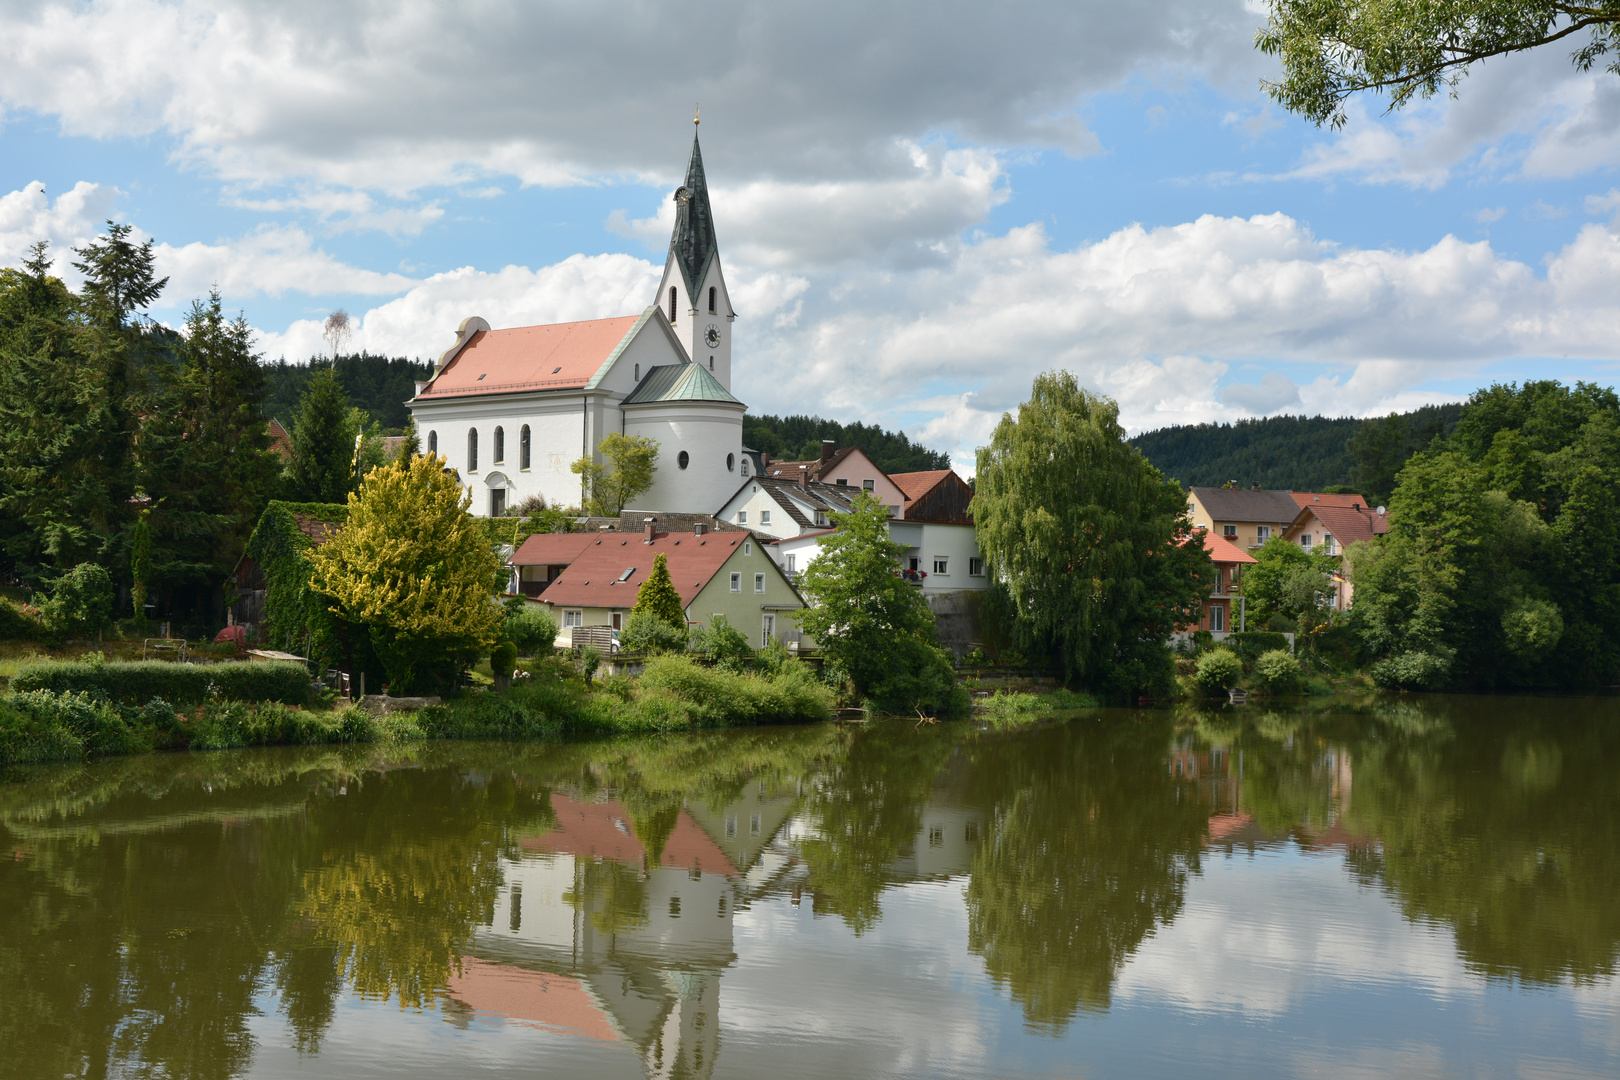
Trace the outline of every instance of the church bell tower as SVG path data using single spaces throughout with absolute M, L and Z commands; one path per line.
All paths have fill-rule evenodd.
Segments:
M 675 222 L 666 266 L 656 300 L 693 362 L 709 370 L 724 388 L 731 390 L 732 329 L 735 317 L 723 277 L 700 148 L 696 132 L 684 183 L 674 192 Z

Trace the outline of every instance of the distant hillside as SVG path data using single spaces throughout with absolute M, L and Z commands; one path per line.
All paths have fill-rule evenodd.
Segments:
M 416 380 L 426 380 L 433 372 L 432 362 L 360 354 L 338 357 L 336 363 L 337 376 L 353 404 L 363 409 L 386 429 L 402 429 L 410 422 L 403 403 L 414 397 Z M 263 364 L 267 394 L 264 409 L 265 415 L 277 418 L 290 429 L 293 425 L 299 401 L 305 387 L 315 371 L 334 366 L 330 359 L 313 358 L 307 363 L 289 363 L 284 359 Z
M 1386 501 L 1395 474 L 1406 459 L 1455 427 L 1462 405 L 1442 405 L 1375 419 L 1279 416 L 1231 423 L 1180 425 L 1145 433 L 1130 440 L 1156 467 L 1185 486 L 1220 486 L 1231 481 L 1245 488 L 1257 483 L 1263 488 L 1314 490 L 1342 486 L 1360 491 L 1374 502 Z
M 783 417 L 749 415 L 744 418 L 743 442 L 748 448 L 767 452 L 775 460 L 807 460 L 819 457 L 822 439 L 832 439 L 838 447 L 859 446 L 885 473 L 896 473 L 945 469 L 950 467 L 949 455 L 928 449 L 911 441 L 903 432 L 891 432 L 881 427 L 859 423 L 845 425 L 833 420 L 801 415 Z

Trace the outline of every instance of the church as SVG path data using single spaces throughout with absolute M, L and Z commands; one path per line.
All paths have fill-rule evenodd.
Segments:
M 462 320 L 453 343 L 407 405 L 423 449 L 443 456 L 471 491 L 473 514 L 492 516 L 535 495 L 557 508 L 581 505 L 583 491 L 571 463 L 588 454 L 601 463 L 600 443 L 610 432 L 649 437 L 660 446 L 653 485 L 626 509 L 710 513 L 727 501 L 750 471 L 742 446 L 744 404 L 731 394 L 733 312 L 722 270 L 700 149 L 696 135 L 685 180 L 675 193 L 676 217 L 666 267 L 652 303 L 638 315 L 556 324 L 496 329 L 477 315 Z

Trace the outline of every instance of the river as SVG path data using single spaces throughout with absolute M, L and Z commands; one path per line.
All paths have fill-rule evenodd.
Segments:
M 1164 1077 L 1612 1077 L 1620 1074 L 1620 703 L 1613 699 L 1388 697 L 1297 706 L 1095 712 L 1014 730 L 970 724 L 790 727 L 565 745 L 450 744 L 158 755 L 14 773 L 0 790 L 0 1077 Z

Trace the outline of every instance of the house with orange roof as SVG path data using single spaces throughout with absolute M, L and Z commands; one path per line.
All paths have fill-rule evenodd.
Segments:
M 1187 629 L 1208 631 L 1219 636 L 1242 629 L 1244 624 L 1241 592 L 1243 569 L 1258 562 L 1255 558 L 1229 540 L 1206 529 L 1195 530 L 1217 571 L 1216 578 L 1204 599 L 1199 624 Z M 1235 599 L 1237 603 L 1237 611 L 1233 611 Z
M 496 328 L 479 316 L 468 317 L 408 405 L 424 451 L 441 455 L 470 491 L 474 514 L 495 516 L 535 495 L 554 507 L 581 505 L 585 494 L 571 464 L 586 455 L 601 463 L 600 443 L 610 433 L 649 437 L 660 448 L 653 486 L 630 504 L 635 510 L 708 510 L 733 493 L 743 469 L 742 422 L 745 405 L 731 394 L 733 311 L 722 271 L 700 147 L 695 137 L 685 181 L 675 192 L 675 224 L 663 277 L 650 303 L 640 314 L 546 325 Z M 604 296 L 604 307 L 619 302 Z
M 1294 497 L 1299 509 L 1294 519 L 1282 534 L 1284 539 L 1299 544 L 1304 549 L 1331 556 L 1341 556 L 1349 547 L 1387 533 L 1389 526 L 1383 507 L 1369 508 L 1362 496 L 1303 492 L 1295 492 Z M 1334 576 L 1334 592 L 1329 599 L 1330 606 L 1337 610 L 1349 610 L 1353 599 L 1353 584 L 1348 574 L 1342 572 Z
M 764 458 L 757 474 L 791 482 L 825 484 L 831 486 L 866 491 L 891 508 L 891 516 L 903 516 L 906 493 L 859 447 L 836 448 L 832 440 L 823 440 L 819 460 L 813 461 L 772 461 Z

